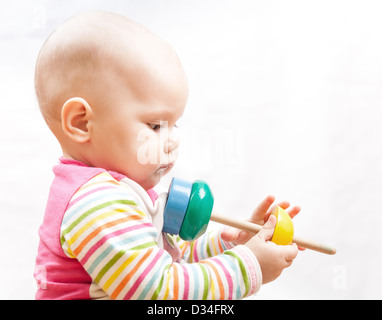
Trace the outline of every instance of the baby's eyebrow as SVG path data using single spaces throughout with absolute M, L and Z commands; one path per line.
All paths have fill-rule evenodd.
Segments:
M 150 111 L 149 113 L 150 117 L 155 119 L 158 120 L 165 120 L 178 118 L 175 112 L 172 112 L 168 110 L 158 110 L 156 111 Z
M 174 123 L 179 120 L 182 116 L 184 111 L 184 109 L 173 108 L 169 106 L 148 106 L 148 108 L 143 108 L 142 112 L 142 116 L 146 119 L 149 119 L 145 121 L 167 121 L 170 123 Z

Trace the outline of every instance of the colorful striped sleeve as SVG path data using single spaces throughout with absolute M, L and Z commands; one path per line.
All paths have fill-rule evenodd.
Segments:
M 152 225 L 150 217 L 139 207 L 139 199 L 131 192 L 106 173 L 102 173 L 91 180 L 76 192 L 68 206 L 61 227 L 61 245 L 67 256 L 78 260 L 93 280 L 111 299 L 240 299 L 257 291 L 261 283 L 261 272 L 257 261 L 251 252 L 245 246 L 239 246 L 210 258 L 198 259 L 198 263 L 174 263 L 169 253 L 158 246 L 157 241 L 160 232 Z
M 232 243 L 226 242 L 221 239 L 220 235 L 223 228 L 216 228 L 207 232 L 199 238 L 192 242 L 184 241 L 177 236 L 176 240 L 181 250 L 182 256 L 185 261 L 191 263 L 195 262 L 224 253 L 225 251 L 233 248 L 234 246 Z

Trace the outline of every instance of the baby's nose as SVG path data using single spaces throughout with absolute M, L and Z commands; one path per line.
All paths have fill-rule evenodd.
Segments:
M 165 153 L 169 153 L 173 152 L 178 149 L 179 145 L 179 139 L 175 138 L 173 138 L 165 143 L 164 150 Z

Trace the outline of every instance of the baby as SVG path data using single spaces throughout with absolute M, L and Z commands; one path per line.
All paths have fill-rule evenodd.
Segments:
M 188 86 L 185 73 L 176 54 L 168 44 L 135 22 L 116 14 L 101 12 L 89 12 L 72 17 L 55 30 L 42 47 L 36 63 L 35 84 L 39 104 L 43 117 L 61 145 L 63 156 L 53 170 L 55 175 L 51 188 L 43 222 L 39 230 L 40 242 L 36 263 L 35 276 L 38 284 L 37 299 L 241 299 L 258 291 L 261 285 L 277 278 L 292 262 L 298 251 L 296 245 L 278 246 L 269 241 L 273 233 L 276 219 L 268 214 L 275 198 L 268 196 L 256 209 L 250 221 L 263 224 L 268 221 L 256 236 L 234 229 L 226 229 L 207 233 L 193 242 L 186 242 L 177 237 L 162 232 L 164 206 L 167 194 L 157 195 L 153 189 L 174 164 L 179 143 L 174 133 L 177 120 L 183 115 L 188 95 Z M 289 213 L 292 217 L 301 210 L 294 206 Z M 281 203 L 285 209 L 289 203 Z

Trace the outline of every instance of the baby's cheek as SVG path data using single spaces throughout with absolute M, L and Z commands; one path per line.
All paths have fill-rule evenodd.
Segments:
M 160 145 L 160 140 L 155 132 L 149 129 L 143 129 L 138 133 L 137 138 L 137 160 L 140 164 L 144 165 L 149 164 L 159 164 L 161 156 Z

